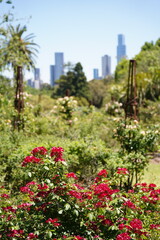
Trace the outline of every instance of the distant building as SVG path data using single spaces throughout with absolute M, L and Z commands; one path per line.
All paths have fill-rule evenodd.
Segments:
M 64 54 L 61 52 L 56 52 L 55 55 L 55 80 L 57 80 L 61 77 L 60 76 L 64 74 Z
M 50 85 L 53 86 L 54 86 L 55 82 L 55 65 L 50 65 Z
M 125 39 L 124 35 L 120 34 L 118 35 L 118 39 L 117 54 L 117 64 L 122 58 L 126 58 L 126 50 Z
M 50 65 L 50 82 L 51 86 L 54 86 L 56 80 L 60 79 L 60 76 L 64 74 L 64 53 L 62 52 L 56 52 L 55 55 L 55 65 Z
M 28 79 L 27 81 L 27 85 L 31 87 L 33 87 L 33 83 L 32 79 Z
M 40 75 L 40 69 L 39 68 L 35 68 L 34 71 L 34 88 L 36 89 L 40 89 L 41 84 Z
M 93 68 L 93 79 L 97 79 L 98 81 L 99 77 L 99 71 L 96 67 L 94 70 Z
M 104 55 L 102 58 L 102 78 L 104 78 L 109 75 L 111 75 L 111 57 L 107 55 Z

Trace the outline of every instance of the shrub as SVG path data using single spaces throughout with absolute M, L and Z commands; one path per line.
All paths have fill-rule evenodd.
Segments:
M 1 223 L 0 238 L 5 240 L 14 239 L 45 239 L 43 240 L 52 239 L 56 240 L 65 239 L 76 240 L 80 239 L 87 240 L 100 239 L 98 240 L 143 239 L 158 239 L 158 230 L 160 226 L 158 213 L 160 205 L 158 203 L 159 199 L 160 189 L 157 189 L 155 184 L 136 184 L 133 188 L 126 192 L 122 189 L 121 191 L 115 184 L 112 188 L 112 181 L 107 176 L 107 171 L 103 168 L 97 175 L 97 176 L 91 184 L 85 187 L 78 182 L 78 177 L 75 173 L 67 171 L 67 164 L 63 158 L 63 149 L 60 147 L 53 147 L 48 151 L 43 147 L 38 147 L 32 150 L 31 155 L 26 157 L 22 162 L 22 167 L 27 175 L 30 177 L 30 181 L 20 188 L 21 193 L 18 195 L 17 204 L 2 186 L 0 190 L 1 202 Z M 128 173 L 127 169 L 118 168 L 116 174 L 114 182 L 116 182 L 116 178 L 125 178 Z

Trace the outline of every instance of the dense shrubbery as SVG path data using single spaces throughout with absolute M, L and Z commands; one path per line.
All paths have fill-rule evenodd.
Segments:
M 158 230 L 160 226 L 158 219 L 159 204 L 158 204 L 160 189 L 157 189 L 155 184 L 148 185 L 145 183 L 137 184 L 127 191 L 118 188 L 119 178 L 124 182 L 130 172 L 125 168 L 117 168 L 112 180 L 107 177 L 107 172 L 104 168 L 100 171 L 90 185 L 85 186 L 78 180 L 78 176 L 74 173 L 67 170 L 67 164 L 63 157 L 63 148 L 59 147 L 52 147 L 49 151 L 44 147 L 37 147 L 31 151 L 31 155 L 25 157 L 21 164 L 21 168 L 24 168 L 27 181 L 26 180 L 25 185 L 20 187 L 20 193 L 17 199 L 8 192 L 3 185 L 1 188 L 1 223 L 0 238 L 5 240 L 12 239 L 87 239 L 111 239 L 121 240 L 132 239 L 157 239 L 158 235 Z

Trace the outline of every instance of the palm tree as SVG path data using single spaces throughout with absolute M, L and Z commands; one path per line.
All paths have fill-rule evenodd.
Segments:
M 12 68 L 14 73 L 15 87 L 16 87 L 15 100 L 14 104 L 15 108 L 18 112 L 19 117 L 17 122 L 19 122 L 20 114 L 23 110 L 24 106 L 23 95 L 23 70 L 25 69 L 30 70 L 34 67 L 35 59 L 37 51 L 37 47 L 38 45 L 33 42 L 34 35 L 30 34 L 23 38 L 23 36 L 26 31 L 26 26 L 21 27 L 20 24 L 15 27 L 11 25 L 8 26 L 7 30 L 1 29 L 0 30 L 1 36 L 3 36 L 3 44 L 1 49 L 0 50 L 0 56 L 2 60 L 3 58 L 3 65 L 8 65 Z

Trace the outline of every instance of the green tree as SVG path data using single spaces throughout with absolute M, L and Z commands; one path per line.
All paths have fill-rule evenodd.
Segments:
M 118 64 L 116 67 L 115 74 L 115 81 L 117 82 L 121 82 L 127 79 L 128 75 L 129 61 L 129 60 L 123 58 Z
M 0 33 L 3 40 L 2 41 L 2 46 L 0 50 L 0 56 L 3 61 L 3 66 L 10 65 L 13 69 L 13 70 L 15 74 L 17 70 L 17 66 L 22 66 L 24 69 L 26 66 L 27 70 L 30 70 L 34 67 L 34 63 L 35 61 L 34 57 L 36 57 L 37 50 L 37 46 L 38 45 L 33 42 L 34 35 L 30 34 L 23 38 L 24 34 L 27 30 L 26 26 L 21 27 L 20 24 L 15 27 L 11 25 L 10 24 L 6 30 L 2 29 L 0 29 Z
M 82 67 L 81 63 L 77 63 L 73 69 L 68 71 L 66 75 L 62 75 L 60 79 L 56 81 L 57 85 L 55 88 L 55 91 L 53 95 L 51 96 L 60 96 L 64 97 L 67 93 L 67 91 L 70 96 L 82 97 L 87 98 L 89 92 L 87 80 L 85 75 L 83 71 L 83 67 Z
M 89 84 L 90 96 L 90 100 L 91 104 L 98 108 L 102 107 L 103 101 L 105 97 L 107 94 L 107 86 L 104 82 L 104 80 L 92 80 L 87 84 Z
M 0 29 L 0 32 L 2 41 L 2 45 L 0 49 L 0 54 L 1 64 L 4 66 L 8 65 L 9 66 L 13 69 L 14 77 L 15 89 L 16 87 L 14 106 L 18 113 L 18 117 L 15 117 L 14 123 L 14 127 L 15 129 L 18 125 L 18 130 L 21 120 L 21 111 L 22 113 L 24 107 L 23 94 L 23 71 L 24 69 L 31 70 L 34 66 L 34 58 L 36 55 L 37 51 L 36 47 L 38 46 L 33 42 L 33 34 L 31 34 L 23 38 L 24 33 L 26 32 L 26 28 L 25 26 L 21 27 L 20 24 L 15 27 L 11 25 L 9 25 L 7 29 Z

